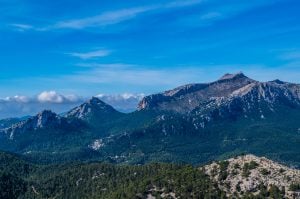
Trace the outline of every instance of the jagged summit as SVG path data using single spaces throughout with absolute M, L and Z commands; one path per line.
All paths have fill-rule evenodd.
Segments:
M 50 120 L 51 123 L 51 121 L 60 119 L 60 116 L 59 116 L 55 113 L 50 110 L 43 110 L 42 112 L 38 113 L 36 117 L 37 119 L 36 129 L 37 128 L 41 128 L 45 126 Z
M 101 100 L 98 98 L 93 96 L 93 97 L 86 102 L 86 103 L 94 105 L 106 105 L 106 103 L 105 103 Z
M 245 73 L 239 72 L 238 73 L 234 73 L 234 74 L 227 73 L 220 78 L 219 80 L 227 80 L 232 79 L 245 78 L 249 78 L 243 74 Z
M 96 117 L 102 118 L 106 116 L 108 116 L 108 114 L 111 114 L 120 113 L 117 111 L 111 106 L 107 104 L 98 98 L 97 97 L 93 97 L 87 101 L 79 106 L 69 111 L 66 115 L 67 119 L 68 118 L 88 119 L 94 116 Z
M 166 91 L 162 93 L 147 96 L 140 101 L 138 108 L 139 110 L 150 109 L 168 110 L 183 113 L 189 112 L 202 104 L 203 102 L 208 101 L 212 98 L 218 98 L 227 97 L 234 91 L 252 83 L 257 82 L 247 77 L 242 73 L 237 73 L 235 74 L 226 74 L 218 80 L 210 83 L 206 83 L 190 84 L 178 87 L 172 90 Z
M 55 115 L 58 115 L 56 113 L 51 110 L 44 110 L 40 112 L 36 115 L 39 117 L 47 117 Z
M 274 79 L 276 80 L 270 81 L 271 82 L 278 84 L 285 84 L 287 82 L 284 82 L 278 79 Z
M 4 133 L 11 139 L 12 139 L 17 135 L 21 134 L 28 131 L 31 131 L 43 128 L 48 128 L 55 127 L 59 126 L 62 122 L 62 117 L 61 117 L 55 113 L 50 110 L 43 110 L 35 116 L 31 117 L 26 120 L 17 123 L 12 125 L 11 127 L 1 130 L 3 134 Z
M 214 82 L 201 84 L 191 84 L 179 87 L 162 93 L 146 96 L 139 104 L 138 110 L 157 110 L 170 111 L 185 114 L 195 112 L 199 115 L 206 115 L 212 112 L 224 112 L 236 115 L 238 109 L 240 114 L 248 112 L 262 112 L 262 107 L 269 107 L 266 109 L 274 111 L 274 107 L 277 105 L 300 106 L 300 85 L 284 82 L 277 80 L 266 82 L 261 82 L 250 79 L 241 72 L 234 74 L 226 74 L 218 80 Z

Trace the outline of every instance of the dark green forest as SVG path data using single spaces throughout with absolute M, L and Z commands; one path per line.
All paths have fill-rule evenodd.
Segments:
M 0 152 L 0 199 L 28 198 L 35 199 L 50 198 L 92 198 L 115 199 L 139 199 L 146 198 L 150 195 L 159 198 L 172 198 L 171 195 L 174 194 L 179 198 L 208 199 L 218 199 L 227 198 L 226 194 L 218 188 L 218 184 L 210 180 L 201 168 L 194 167 L 190 165 L 181 165 L 158 163 L 143 165 L 117 165 L 97 162 L 83 163 L 73 163 L 54 165 L 38 165 L 30 163 L 24 160 L 23 157 L 12 154 Z M 249 193 L 244 193 L 242 198 L 253 199 L 262 199 L 268 197 L 278 199 L 283 197 L 283 191 L 276 187 L 272 187 L 268 190 L 265 186 L 261 186 L 260 195 L 254 196 Z M 219 163 L 225 166 L 224 162 Z

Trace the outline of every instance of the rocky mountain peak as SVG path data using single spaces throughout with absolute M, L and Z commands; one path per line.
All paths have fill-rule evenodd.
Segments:
M 38 113 L 36 117 L 35 118 L 37 122 L 36 127 L 37 128 L 41 128 L 43 127 L 49 122 L 59 119 L 59 116 L 55 113 L 50 110 L 43 110 L 42 112 Z
M 235 74 L 226 74 L 218 80 L 214 82 L 201 84 L 192 84 L 181 86 L 169 91 L 145 97 L 139 104 L 139 110 L 157 110 L 170 111 L 185 114 L 195 113 L 199 116 L 208 115 L 213 112 L 218 112 L 227 113 L 229 114 L 220 114 L 224 116 L 230 114 L 230 115 L 247 114 L 246 112 L 262 112 L 262 107 L 267 107 L 268 111 L 274 111 L 277 105 L 298 106 L 300 107 L 300 85 L 284 82 L 277 80 L 266 82 L 261 82 L 253 80 L 249 78 L 240 72 Z
M 186 113 L 191 111 L 213 98 L 222 98 L 227 97 L 234 91 L 257 81 L 248 78 L 242 72 L 234 74 L 226 74 L 218 80 L 210 83 L 202 83 L 190 84 L 178 87 L 172 90 L 166 91 L 165 92 L 148 96 L 141 100 L 138 107 L 139 110 L 150 109 L 154 109 L 172 111 L 183 113 Z
M 51 111 L 52 110 L 44 110 L 40 112 L 35 116 L 43 119 L 46 119 L 51 117 L 55 117 L 58 115 L 56 113 Z
M 225 80 L 236 79 L 245 78 L 249 78 L 242 73 L 243 72 L 237 72 L 239 73 L 235 73 L 233 74 L 227 73 L 220 78 L 219 80 Z
M 287 82 L 284 82 L 278 79 L 274 79 L 276 80 L 270 81 L 270 82 L 278 84 L 285 84 Z
M 87 103 L 93 105 L 105 105 L 105 103 L 98 98 L 96 97 L 92 97 L 91 99 L 86 102 Z
M 50 110 L 44 110 L 36 115 L 36 116 L 28 118 L 28 119 L 17 123 L 5 129 L 1 130 L 1 132 L 5 134 L 11 139 L 12 139 L 17 135 L 21 134 L 28 131 L 32 131 L 43 128 L 48 128 L 55 127 L 60 125 L 62 121 L 62 118 L 55 113 Z
M 86 119 L 93 116 L 98 115 L 96 116 L 102 117 L 106 115 L 104 114 L 115 113 L 119 113 L 113 107 L 107 104 L 98 98 L 96 97 L 92 97 L 92 98 L 84 103 L 77 107 L 76 107 L 67 113 L 66 117 L 73 118 Z

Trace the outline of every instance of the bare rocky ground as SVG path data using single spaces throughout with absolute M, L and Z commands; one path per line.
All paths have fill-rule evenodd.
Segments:
M 212 180 L 216 182 L 221 190 L 226 191 L 227 197 L 233 199 L 244 198 L 248 195 L 257 196 L 261 193 L 263 186 L 269 193 L 273 186 L 274 189 L 275 185 L 284 195 L 277 197 L 267 196 L 269 197 L 258 197 L 261 198 L 271 198 L 269 199 L 277 198 L 300 199 L 300 190 L 292 190 L 291 185 L 300 185 L 300 170 L 293 169 L 263 157 L 259 157 L 252 155 L 244 155 L 222 161 L 212 163 L 199 168 L 199 169 L 204 170 L 207 175 L 209 175 Z M 151 193 L 162 193 L 159 198 L 167 198 L 178 199 L 176 193 L 172 192 L 167 194 L 162 190 L 155 189 L 150 190 L 147 199 L 153 199 L 157 198 Z
M 220 188 L 226 192 L 228 197 L 240 197 L 243 193 L 249 192 L 254 195 L 258 195 L 260 191 L 261 186 L 264 185 L 268 189 L 275 185 L 281 190 L 284 190 L 285 196 L 287 198 L 296 199 L 300 198 L 300 190 L 291 191 L 291 184 L 300 184 L 300 170 L 294 169 L 288 167 L 275 162 L 263 157 L 259 157 L 252 155 L 247 155 L 229 159 L 225 161 L 219 162 L 215 162 L 211 164 L 207 165 L 202 168 L 212 179 L 218 183 Z

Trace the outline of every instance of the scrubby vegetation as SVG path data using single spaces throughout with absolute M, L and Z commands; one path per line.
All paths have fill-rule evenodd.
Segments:
M 243 171 L 242 176 L 244 177 L 248 177 L 250 174 L 251 170 L 255 169 L 258 165 L 255 161 L 251 161 L 250 163 L 245 163 L 243 167 Z
M 294 183 L 290 185 L 290 190 L 293 191 L 300 191 L 300 182 L 298 183 Z

